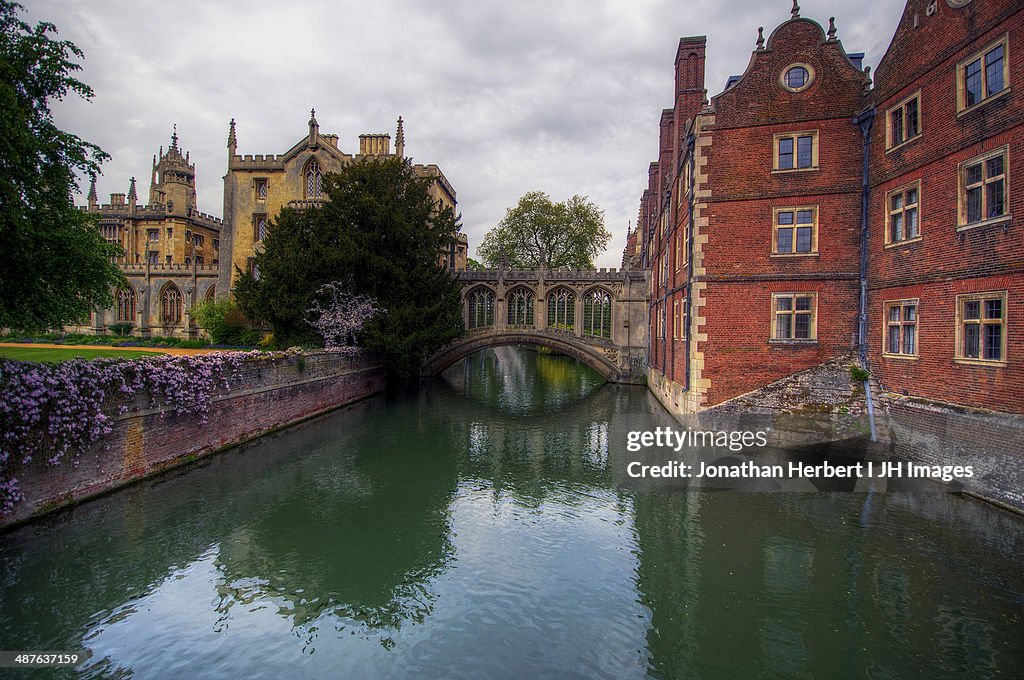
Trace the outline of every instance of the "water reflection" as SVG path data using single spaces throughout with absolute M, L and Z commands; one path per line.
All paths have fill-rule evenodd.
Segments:
M 298 676 L 313 677 L 882 677 L 1008 675 L 1024 667 L 1024 581 L 1019 568 L 1024 532 L 1018 519 L 948 495 L 779 494 L 634 492 L 615 487 L 613 470 L 623 463 L 610 422 L 626 413 L 638 429 L 669 425 L 669 418 L 643 389 L 609 385 L 571 359 L 509 349 L 474 357 L 416 395 L 374 399 L 208 461 L 0 537 L 0 647 L 8 649 L 87 649 L 92 656 L 82 669 L 86 675 L 150 677 Z

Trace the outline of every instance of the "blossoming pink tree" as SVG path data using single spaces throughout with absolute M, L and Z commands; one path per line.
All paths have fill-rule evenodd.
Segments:
M 349 354 L 355 354 L 359 352 L 356 342 L 356 336 L 363 326 L 377 314 L 383 312 L 370 297 L 348 293 L 339 282 L 331 282 L 320 287 L 314 296 L 312 304 L 307 311 L 309 322 L 324 340 L 324 348 Z

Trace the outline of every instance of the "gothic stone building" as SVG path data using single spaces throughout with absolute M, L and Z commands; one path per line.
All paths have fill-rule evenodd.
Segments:
M 359 153 L 346 154 L 338 145 L 338 134 L 320 134 L 315 112 L 311 112 L 307 134 L 282 155 L 238 155 L 235 120 L 231 121 L 228 139 L 228 169 L 224 179 L 224 247 L 231 255 L 220 272 L 220 287 L 226 292 L 232 289 L 238 270 L 251 272 L 255 255 L 266 235 L 270 219 L 284 207 L 301 208 L 317 205 L 325 199 L 322 183 L 322 174 L 339 171 L 344 165 L 367 158 L 405 157 L 405 144 L 402 118 L 398 119 L 395 152 L 391 152 L 389 134 L 364 134 L 359 137 Z M 412 166 L 418 175 L 434 179 L 429 189 L 433 199 L 442 207 L 456 208 L 456 193 L 437 165 L 417 165 Z M 441 264 L 453 270 L 465 270 L 468 253 L 466 235 L 459 233 L 450 253 L 441 255 Z
M 140 335 L 193 336 L 198 331 L 186 311 L 198 301 L 215 297 L 219 266 L 221 220 L 200 212 L 197 207 L 194 163 L 190 163 L 188 151 L 182 154 L 175 129 L 166 154 L 161 147 L 158 157 L 154 155 L 148 204 L 138 204 L 135 177 L 131 178 L 128 194 L 112 193 L 109 204 L 98 204 L 95 180 L 91 183 L 87 206 L 81 209 L 98 216 L 98 227 L 105 239 L 121 246 L 125 252 L 119 263 L 130 285 L 115 291 L 115 303 L 112 309 L 94 311 L 88 324 L 70 329 L 79 332 L 103 333 L 113 324 L 131 324 L 133 332 Z
M 138 205 L 135 181 L 132 177 L 128 194 L 112 194 L 109 204 L 98 204 L 94 180 L 84 210 L 98 215 L 98 227 L 106 239 L 120 245 L 126 253 L 119 261 L 130 285 L 116 291 L 114 308 L 95 311 L 87 323 L 67 330 L 101 334 L 114 324 L 132 324 L 132 334 L 196 338 L 201 331 L 187 311 L 199 301 L 230 294 L 236 267 L 247 269 L 266 232 L 270 218 L 283 207 L 304 208 L 323 201 L 322 174 L 338 170 L 345 164 L 359 159 L 404 155 L 404 131 L 399 117 L 395 154 L 391 152 L 389 134 L 360 134 L 360 151 L 355 156 L 339 150 L 337 134 L 321 135 L 314 115 L 310 117 L 308 134 L 283 155 L 237 155 L 235 121 L 231 120 L 228 144 L 228 170 L 224 178 L 224 221 L 197 211 L 196 167 L 179 147 L 176 128 L 166 155 L 162 148 L 153 161 L 149 204 Z M 416 174 L 434 179 L 428 190 L 438 206 L 456 208 L 456 193 L 437 165 L 413 165 Z M 453 270 L 465 270 L 468 252 L 467 237 L 460 232 L 449 250 L 438 257 L 441 265 Z
M 658 160 L 649 166 L 648 186 L 641 199 L 637 249 L 652 272 L 649 383 L 664 404 L 675 413 L 702 411 L 839 356 L 861 354 L 883 389 L 902 394 L 1007 412 L 1024 412 L 1024 273 L 1020 257 L 1024 241 L 1012 215 L 1024 209 L 1024 186 L 1011 169 L 1022 160 L 1022 106 L 1013 81 L 1024 60 L 1024 6 L 1003 0 L 910 0 L 872 84 L 859 54 L 846 53 L 831 19 L 828 29 L 799 15 L 799 8 L 765 40 L 761 30 L 745 74 L 730 78 L 723 92 L 706 102 L 704 83 L 705 37 L 682 38 L 677 52 L 673 107 L 661 112 Z

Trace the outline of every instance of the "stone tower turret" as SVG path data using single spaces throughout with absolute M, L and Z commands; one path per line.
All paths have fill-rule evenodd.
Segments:
M 195 165 L 190 163 L 188 154 L 183 155 L 178 144 L 178 138 L 175 124 L 170 146 L 165 155 L 161 146 L 159 158 L 154 164 L 152 182 L 150 192 L 150 204 L 161 203 L 166 205 L 169 214 L 188 216 L 196 206 Z
M 93 211 L 97 209 L 98 201 L 96 182 L 96 177 L 92 175 L 90 182 L 90 189 L 87 198 L 89 211 Z

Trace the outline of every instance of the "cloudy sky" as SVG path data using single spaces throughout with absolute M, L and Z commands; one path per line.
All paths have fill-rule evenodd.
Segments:
M 96 91 L 93 101 L 68 100 L 53 107 L 59 124 L 112 154 L 97 185 L 101 197 L 127 191 L 129 176 L 138 178 L 141 199 L 147 199 L 152 155 L 168 144 L 173 123 L 197 167 L 199 209 L 221 216 L 228 120 L 237 119 L 239 154 L 282 154 L 307 133 L 308 110 L 315 106 L 322 133 L 337 133 L 343 151 L 357 152 L 359 133 L 393 132 L 398 115 L 405 119 L 406 151 L 417 162 L 438 164 L 454 186 L 472 253 L 485 234 L 525 192 L 539 188 L 558 200 L 582 193 L 601 207 L 613 239 L 597 266 L 619 266 L 627 225 L 635 221 L 648 163 L 656 157 L 660 109 L 672 104 L 674 52 L 681 35 L 708 35 L 706 83 L 711 97 L 721 91 L 728 76 L 744 72 L 760 25 L 769 32 L 790 16 L 791 0 L 433 0 L 228 1 L 224 0 L 34 0 L 25 16 L 32 22 L 45 18 L 86 53 L 80 77 Z M 867 53 L 865 63 L 874 67 L 893 35 L 904 0 L 801 0 L 801 14 L 825 25 L 833 15 L 846 51 Z

